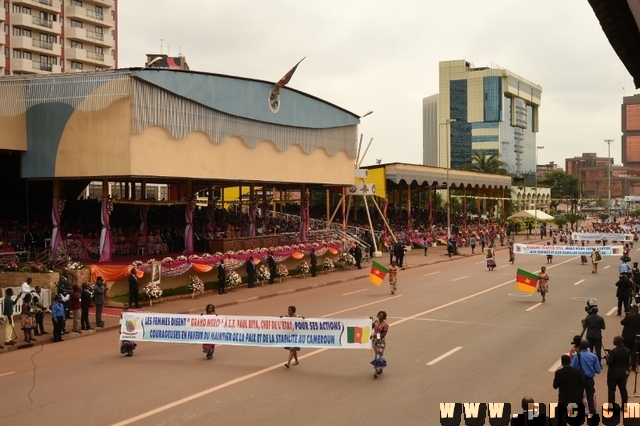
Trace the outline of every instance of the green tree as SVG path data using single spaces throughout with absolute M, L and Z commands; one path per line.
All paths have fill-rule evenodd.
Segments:
M 541 186 L 551 188 L 552 207 L 555 208 L 560 201 L 566 202 L 571 205 L 571 212 L 574 213 L 576 212 L 577 203 L 581 195 L 579 181 L 578 177 L 565 172 L 559 172 L 556 171 L 547 173 L 543 179 L 538 180 L 538 185 Z
M 634 209 L 636 210 L 632 210 L 629 214 L 630 216 L 635 218 L 636 217 L 640 216 L 640 209 Z
M 563 216 L 559 216 L 554 218 L 553 222 L 560 228 L 567 224 L 568 220 Z
M 598 216 L 601 222 L 605 222 L 609 217 L 609 214 L 607 213 L 600 213 Z
M 489 154 L 484 150 L 475 150 L 472 154 L 471 163 L 464 166 L 463 169 L 465 170 L 488 174 L 492 174 L 507 175 L 506 163 L 500 160 L 500 154 Z
M 564 215 L 565 219 L 571 224 L 571 228 L 574 229 L 574 224 L 578 223 L 582 218 L 582 215 L 575 213 L 568 213 Z

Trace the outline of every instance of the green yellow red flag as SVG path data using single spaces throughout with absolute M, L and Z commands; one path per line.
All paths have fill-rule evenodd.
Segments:
M 370 336 L 370 327 L 347 327 L 347 343 L 365 343 L 369 340 Z
M 384 280 L 385 277 L 388 272 L 388 268 L 387 268 L 381 264 L 377 263 L 376 261 L 372 261 L 372 264 L 369 278 L 371 282 L 378 286 L 380 286 Z
M 516 279 L 516 289 L 519 291 L 529 293 L 535 293 L 537 288 L 538 276 L 534 274 L 518 268 Z

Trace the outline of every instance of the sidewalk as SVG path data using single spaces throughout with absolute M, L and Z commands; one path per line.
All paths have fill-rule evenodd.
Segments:
M 244 285 L 229 291 L 224 295 L 219 295 L 216 291 L 208 292 L 193 299 L 188 296 L 154 303 L 152 307 L 144 306 L 139 310 L 163 313 L 198 314 L 204 312 L 207 304 L 214 304 L 218 308 L 274 297 L 279 295 L 308 290 L 369 277 L 370 263 L 364 263 L 360 270 L 354 268 L 327 272 L 319 272 L 316 277 L 305 276 L 305 278 L 293 277 L 287 278 L 281 283 L 277 282 L 272 285 L 265 283 L 262 287 L 258 282 L 255 288 L 249 289 Z M 471 256 L 471 247 L 465 247 L 459 248 L 460 255 L 448 257 L 445 244 L 428 248 L 428 255 L 424 257 L 424 250 L 420 248 L 413 249 L 405 254 L 405 270 L 454 260 Z M 45 331 L 51 333 L 43 336 L 35 336 L 37 341 L 32 344 L 23 343 L 23 333 L 19 328 L 20 320 L 18 316 L 14 317 L 14 322 L 17 326 L 16 332 L 19 337 L 13 339 L 17 344 L 13 346 L 4 346 L 4 342 L 0 342 L 5 348 L 0 350 L 0 354 L 41 344 L 53 343 L 53 327 L 51 316 L 48 312 L 44 320 Z M 119 329 L 119 316 L 107 316 L 103 314 L 104 328 L 97 328 L 79 333 L 70 332 L 62 337 L 65 341 Z M 521 243 L 535 243 L 540 241 L 538 236 L 532 235 L 530 240 L 525 240 L 525 235 L 516 235 L 515 241 Z M 388 264 L 389 256 L 388 252 L 383 252 L 382 257 L 377 259 L 384 265 Z M 92 309 L 89 320 L 91 325 L 95 327 L 95 316 Z M 503 246 L 498 245 L 495 250 L 500 251 L 509 249 L 507 245 Z M 69 332 L 72 328 L 72 320 L 67 320 L 66 327 Z M 481 249 L 478 244 L 475 251 L 477 256 L 481 256 Z

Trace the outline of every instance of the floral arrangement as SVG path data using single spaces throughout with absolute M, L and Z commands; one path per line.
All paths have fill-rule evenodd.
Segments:
M 150 265 L 157 262 L 156 259 L 150 259 L 146 262 L 149 266 Z
M 38 262 L 32 262 L 31 261 L 30 266 L 34 272 L 43 272 L 45 271 L 45 267 L 42 263 Z
M 16 261 L 12 260 L 1 264 L 0 267 L 1 270 L 9 272 L 16 271 L 18 270 L 18 265 Z
M 181 255 L 176 257 L 176 261 L 186 261 L 188 260 L 187 256 L 183 255 Z
M 114 203 L 113 199 L 109 198 L 107 201 L 106 208 L 107 214 L 110 215 L 111 215 L 114 209 Z
M 66 267 L 66 269 L 71 270 L 81 270 L 85 268 L 85 267 L 86 266 L 79 262 L 69 262 Z
M 338 261 L 338 262 L 348 266 L 349 265 L 355 265 L 355 258 L 350 253 L 346 252 L 344 252 L 339 256 Z
M 169 257 L 164 257 L 166 258 L 162 259 L 162 263 L 171 263 L 175 261 L 173 258 Z
M 60 199 L 57 206 L 58 212 L 61 216 L 63 212 L 65 207 L 66 201 L 67 200 L 61 199 Z
M 258 281 L 265 281 L 270 279 L 271 275 L 269 270 L 267 266 L 263 264 L 263 265 L 260 266 L 256 272 L 256 277 Z
M 322 265 L 322 269 L 325 270 L 329 271 L 335 269 L 335 267 L 334 263 L 330 258 L 326 257 Z
M 188 257 L 189 261 L 190 260 L 200 259 L 200 256 L 196 254 L 193 254 Z M 179 256 L 178 259 L 181 259 L 179 258 L 184 256 Z
M 196 200 L 195 198 L 191 198 L 189 202 L 189 209 L 191 212 L 195 211 L 197 205 Z
M 306 261 L 302 261 L 299 267 L 299 270 L 302 275 L 307 274 L 310 272 L 310 268 L 308 263 Z
M 156 299 L 161 297 L 163 292 L 162 291 L 158 285 L 151 282 L 150 282 L 144 287 L 144 291 L 146 295 L 149 299 Z
M 204 259 L 208 258 L 212 258 L 214 256 L 209 253 L 205 253 L 200 257 Z M 194 254 L 193 256 L 195 256 Z
M 187 286 L 188 290 L 193 293 L 195 294 L 199 294 L 204 293 L 205 288 L 204 283 L 201 278 L 197 277 L 199 276 L 194 275 L 189 277 L 189 282 Z
M 233 271 L 231 272 L 230 272 L 226 279 L 227 286 L 230 287 L 234 287 L 238 286 L 242 283 L 242 279 L 239 274 L 234 271 Z
M 143 262 L 138 260 L 134 261 L 131 265 L 133 267 L 138 267 L 143 265 Z
M 288 276 L 289 272 L 287 268 L 284 264 L 278 264 L 276 268 L 276 273 L 278 277 L 283 277 Z

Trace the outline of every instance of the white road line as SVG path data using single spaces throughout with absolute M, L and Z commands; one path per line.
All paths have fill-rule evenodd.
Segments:
M 403 296 L 401 295 L 397 295 L 395 296 L 383 299 L 373 302 L 361 305 L 332 313 L 324 315 L 321 317 L 323 318 L 350 311 L 375 304 L 385 301 L 391 300 Z
M 554 372 L 559 368 L 561 364 L 561 360 L 557 360 L 553 365 L 548 371 L 553 373 Z
M 437 358 L 436 358 L 428 363 L 426 365 L 430 366 L 435 364 L 443 359 L 456 352 L 463 348 L 464 347 L 457 347 L 453 349 Z
M 583 280 L 580 280 L 575 283 L 574 284 L 574 285 L 578 285 L 583 282 L 585 281 L 585 279 L 581 279 Z
M 14 372 L 7 372 L 9 373 L 4 373 L 0 374 L 0 378 L 1 377 L 9 375 L 16 373 Z
M 464 277 L 460 277 L 452 280 L 452 282 L 453 282 L 467 278 L 469 277 L 467 276 L 462 276 Z
M 602 269 L 607 269 L 612 265 L 607 265 Z
M 612 308 L 610 311 L 607 312 L 606 316 L 610 316 L 615 312 L 617 312 L 617 307 Z
M 113 424 L 112 426 L 124 426 L 139 421 L 170 409 L 184 404 L 230 386 L 264 374 L 274 370 L 282 368 L 282 363 L 278 364 L 235 379 L 192 395 L 138 415 Z M 395 326 L 414 319 L 473 298 L 513 283 L 515 279 L 511 279 L 502 283 L 481 291 L 447 303 L 410 316 L 389 324 L 391 326 Z M 356 309 L 373 304 L 396 298 L 402 295 L 392 297 L 338 312 L 322 316 L 325 317 Z M 298 358 L 303 359 L 328 351 L 330 348 L 322 348 L 301 356 Z M 549 267 L 548 269 L 570 262 L 577 258 L 571 258 L 564 262 L 559 263 Z
M 358 291 L 349 292 L 341 295 L 344 296 L 349 295 L 365 291 L 367 291 L 367 289 L 360 289 L 362 290 L 356 290 Z
M 532 310 L 542 305 L 542 303 L 540 302 L 536 304 L 525 310 L 527 311 L 527 312 Z
M 484 261 L 476 262 L 476 264 L 481 264 L 487 262 L 483 260 Z
M 440 272 L 438 271 L 430 273 L 424 275 L 424 276 L 428 276 L 432 275 L 437 274 Z

